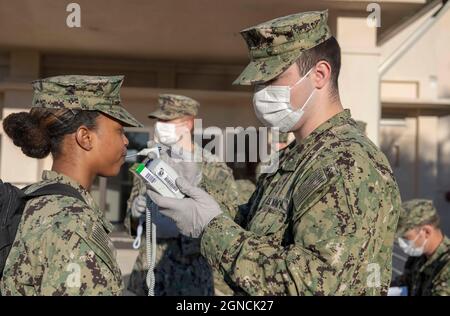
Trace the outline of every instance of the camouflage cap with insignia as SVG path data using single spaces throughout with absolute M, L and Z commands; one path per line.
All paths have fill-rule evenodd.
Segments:
M 121 105 L 120 90 L 124 77 L 122 76 L 97 76 L 75 75 L 64 75 L 40 79 L 32 82 L 34 92 L 32 106 L 37 107 L 57 109 L 66 108 L 76 110 L 81 110 L 98 111 L 118 120 L 126 126 L 140 127 L 144 126 L 139 122 Z
M 419 199 L 414 199 L 402 203 L 402 207 L 399 218 L 397 229 L 397 236 L 401 237 L 409 230 L 419 226 L 436 215 L 436 210 L 433 204 L 433 200 Z
M 191 98 L 185 96 L 172 94 L 160 94 L 158 101 L 159 109 L 149 114 L 148 117 L 157 119 L 166 120 L 171 120 L 183 117 L 184 116 L 196 116 L 200 105 L 197 101 Z
M 314 11 L 295 14 L 284 17 L 277 18 L 243 30 L 241 33 L 249 48 L 250 62 L 233 84 L 248 85 L 258 83 L 263 83 L 273 79 L 284 71 L 296 61 L 304 51 L 308 50 L 322 43 L 331 37 L 329 26 L 327 25 L 328 11 Z

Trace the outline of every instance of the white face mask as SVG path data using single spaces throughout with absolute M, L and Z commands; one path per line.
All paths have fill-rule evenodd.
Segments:
M 176 132 L 176 125 L 177 124 L 160 122 L 158 121 L 155 125 L 155 138 L 162 144 L 169 146 L 176 144 L 181 138 L 181 136 L 178 136 Z
M 294 110 L 290 101 L 290 90 L 304 80 L 311 72 L 313 69 L 312 67 L 307 73 L 292 86 L 274 86 L 270 85 L 262 88 L 256 88 L 257 92 L 254 93 L 253 102 L 255 113 L 259 120 L 268 127 L 278 127 L 283 132 L 288 132 L 292 130 L 304 114 L 304 109 L 310 100 L 316 89 L 313 90 L 303 105 L 299 109 Z
M 419 233 L 414 240 L 409 240 L 402 238 L 398 238 L 398 242 L 400 247 L 405 254 L 409 256 L 416 257 L 423 255 L 425 246 L 428 240 L 426 238 L 420 247 L 416 247 L 414 242 L 418 239 L 419 235 Z

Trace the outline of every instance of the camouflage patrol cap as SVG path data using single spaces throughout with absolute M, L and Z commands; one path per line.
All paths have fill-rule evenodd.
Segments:
M 301 56 L 302 52 L 312 48 L 320 44 L 331 37 L 330 29 L 327 24 L 328 14 L 328 10 L 323 11 L 318 11 L 304 12 L 274 19 L 243 30 L 241 33 L 249 48 L 250 62 L 233 84 L 247 85 L 266 82 L 274 78 L 283 72 L 290 66 Z
M 159 109 L 149 114 L 148 117 L 151 118 L 166 120 L 171 120 L 179 118 L 185 116 L 196 116 L 200 105 L 197 101 L 191 98 L 185 96 L 172 94 L 161 94 L 158 99 Z
M 397 228 L 397 236 L 401 237 L 403 235 L 409 230 L 419 226 L 436 215 L 436 210 L 431 200 L 419 199 L 414 199 L 402 203 L 402 208 L 400 213 L 399 220 Z
M 34 92 L 32 106 L 37 107 L 57 109 L 64 108 L 79 110 L 98 111 L 118 120 L 126 126 L 140 127 L 144 126 L 121 106 L 120 91 L 124 76 L 97 76 L 75 75 L 64 75 L 40 79 L 32 82 Z

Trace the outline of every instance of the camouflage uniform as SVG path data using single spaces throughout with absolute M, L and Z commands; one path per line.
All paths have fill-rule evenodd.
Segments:
M 273 162 L 275 157 L 279 155 L 277 150 L 268 158 L 268 162 L 262 162 L 264 161 L 259 162 L 255 170 L 255 177 L 256 181 L 258 180 L 260 176 L 264 173 L 264 167 L 269 168 L 269 167 Z M 292 134 L 293 133 L 285 133 L 281 132 L 280 131 L 279 136 L 278 144 L 286 144 L 283 146 L 285 146 L 289 145 L 292 140 L 290 139 Z M 269 141 L 272 142 L 272 140 Z
M 386 294 L 391 276 L 391 261 L 393 242 L 400 206 L 400 198 L 397 184 L 387 160 L 380 150 L 359 130 L 349 111 L 345 110 L 337 114 L 314 130 L 309 136 L 299 142 L 294 142 L 280 152 L 280 165 L 274 173 L 262 175 L 257 183 L 257 189 L 246 206 L 241 208 L 235 222 L 225 214 L 213 219 L 202 233 L 201 251 L 213 268 L 219 269 L 244 293 L 252 295 L 373 295 Z M 331 36 L 326 25 L 327 11 L 321 12 L 308 12 L 274 20 L 243 31 L 243 35 L 250 47 L 251 63 L 236 81 L 242 84 L 269 81 L 286 69 L 297 59 L 303 50 L 313 47 Z
M 361 132 L 365 134 L 366 134 L 366 130 L 367 124 L 366 122 L 360 120 L 356 120 L 357 125 Z
M 180 235 L 176 238 L 157 238 L 157 244 L 155 270 L 155 295 L 185 296 L 223 294 L 228 295 L 233 293 L 224 281 L 222 276 L 217 272 L 212 270 L 200 253 L 200 244 L 199 240 Z M 218 161 L 218 158 L 194 143 L 194 152 L 199 151 L 202 155 L 201 172 L 202 176 L 199 186 L 215 197 L 226 213 L 234 212 L 237 205 L 238 193 L 231 169 L 224 163 Z M 159 102 L 160 108 L 149 115 L 150 117 L 171 120 L 187 115 L 197 116 L 198 104 L 195 100 L 182 96 L 164 94 L 160 96 Z M 130 279 L 128 289 L 138 295 L 147 295 L 146 277 L 147 271 L 147 259 L 145 246 L 141 246 Z M 132 204 L 135 198 L 145 190 L 143 181 L 134 175 L 132 191 L 128 201 L 128 218 L 130 218 Z M 140 244 L 145 245 L 145 237 Z
M 26 192 L 31 192 L 45 185 L 56 183 L 62 183 L 73 187 L 82 195 L 84 202 L 72 197 L 55 195 L 51 195 L 34 198 L 27 202 L 15 240 L 7 260 L 0 286 L 2 295 L 122 295 L 121 273 L 118 266 L 114 247 L 108 235 L 112 231 L 112 227 L 87 191 L 71 178 L 53 171 L 43 171 L 43 180 L 27 188 Z M 123 78 L 117 77 L 60 76 L 33 82 L 34 93 L 33 107 L 66 108 L 100 111 L 113 117 L 127 125 L 138 126 L 138 122 L 120 106 L 119 88 Z
M 238 205 L 246 204 L 251 196 L 255 190 L 255 184 L 249 180 L 243 179 L 238 179 L 240 180 L 236 180 L 237 191 L 239 192 L 238 203 Z
M 403 274 L 395 279 L 392 283 L 393 286 L 406 286 L 408 289 L 408 295 L 413 296 L 445 296 L 450 295 L 450 240 L 445 235 L 442 241 L 436 250 L 429 258 L 424 255 L 417 257 L 409 257 L 405 265 Z M 436 215 L 436 211 L 431 200 L 415 199 L 402 204 L 402 211 L 400 216 L 397 234 L 400 237 L 409 230 L 416 227 L 420 227 L 422 224 Z

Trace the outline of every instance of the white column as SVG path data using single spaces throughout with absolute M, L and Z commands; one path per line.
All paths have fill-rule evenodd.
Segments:
M 342 64 L 339 83 L 339 87 L 342 103 L 345 108 L 350 108 L 354 119 L 365 121 L 367 125 L 366 131 L 368 136 L 374 143 L 378 145 L 379 139 L 379 123 L 381 115 L 381 108 L 379 92 L 379 80 L 378 69 L 380 56 L 380 52 L 376 45 L 376 29 L 368 26 L 365 17 L 337 17 L 337 38 L 341 48 L 342 60 Z
M 439 118 L 430 116 L 420 116 L 418 124 L 418 154 L 419 162 L 418 167 L 419 191 L 418 189 L 419 198 L 435 199 L 437 191 L 437 174 L 438 152 L 438 126 Z

